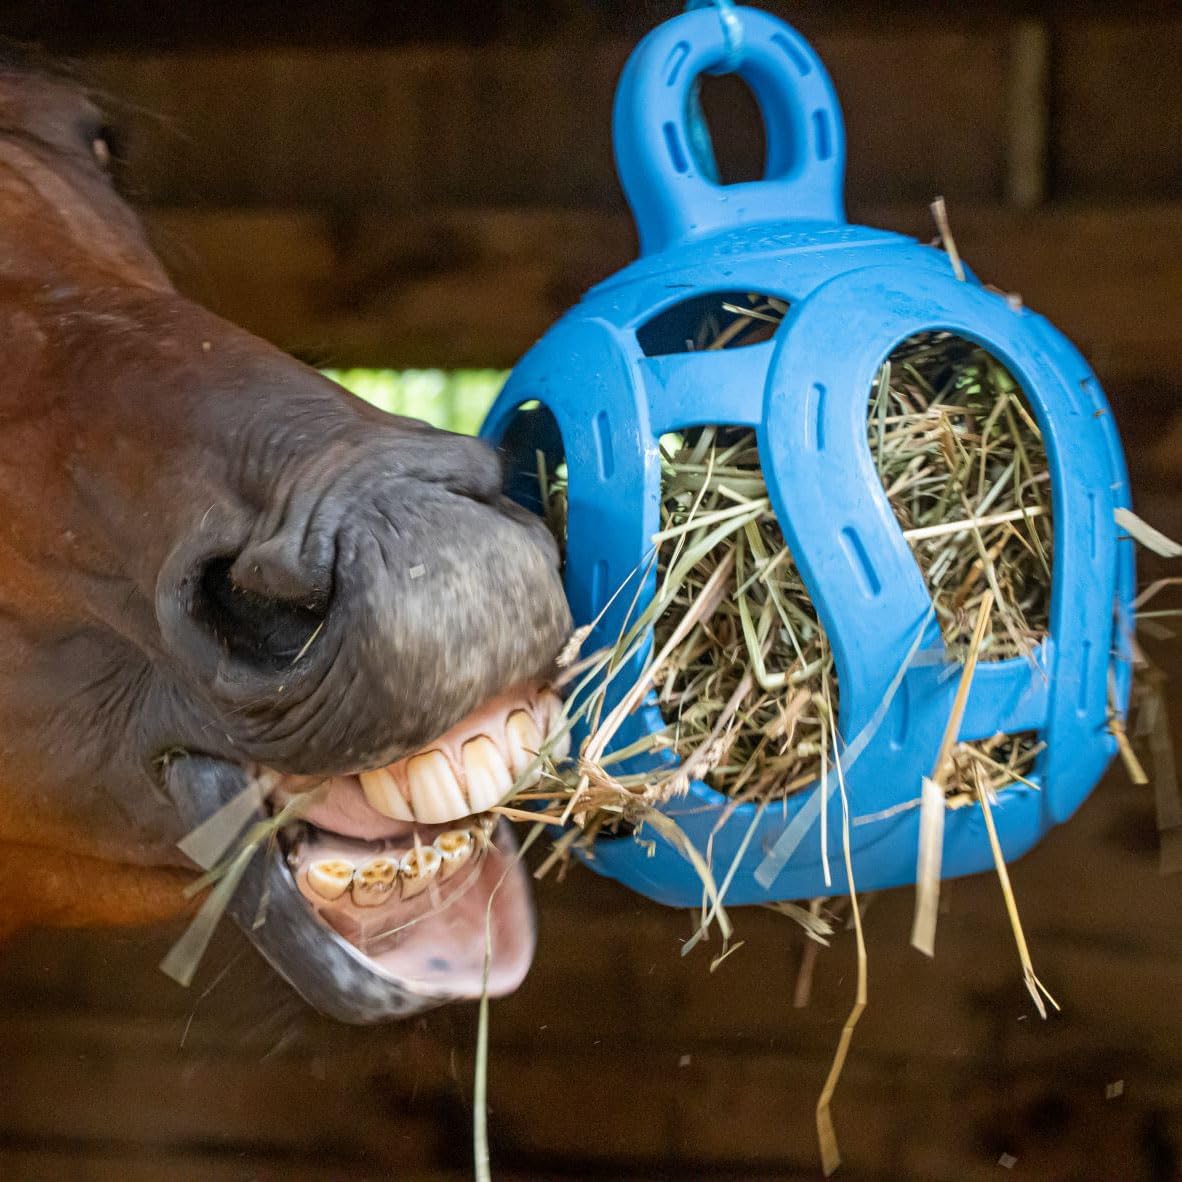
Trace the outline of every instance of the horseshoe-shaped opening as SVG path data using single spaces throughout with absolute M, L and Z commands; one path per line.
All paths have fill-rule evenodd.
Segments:
M 661 438 L 662 482 L 657 525 L 652 653 L 670 650 L 652 682 L 658 714 L 629 734 L 623 751 L 633 758 L 673 753 L 681 767 L 663 764 L 659 776 L 691 777 L 736 800 L 768 801 L 799 791 L 836 770 L 832 765 L 841 697 L 832 649 L 768 498 L 755 432 L 747 426 L 716 424 L 686 428 Z M 950 659 L 964 660 L 985 590 L 997 596 L 978 658 L 987 661 L 1027 655 L 1048 635 L 1053 535 L 1049 468 L 1036 421 L 1012 373 L 981 344 L 936 330 L 905 340 L 884 360 L 867 395 L 867 436 L 872 462 L 931 592 Z M 514 498 L 546 516 L 561 545 L 566 542 L 565 459 L 555 417 L 539 403 L 522 404 L 501 440 Z M 958 743 L 943 777 L 951 804 L 1029 779 L 1041 748 L 1040 735 L 1029 732 Z M 742 331 L 729 331 L 731 292 L 697 296 L 663 313 L 663 329 L 709 349 L 741 345 Z M 589 598 L 601 607 L 617 588 L 605 585 Z M 765 329 L 772 333 L 787 306 L 782 301 Z M 594 582 L 598 571 L 578 571 L 576 579 Z M 842 594 L 841 586 L 816 589 L 818 594 Z
M 810 785 L 824 774 L 834 747 L 839 704 L 838 678 L 829 642 L 769 501 L 754 431 L 740 426 L 705 426 L 662 438 L 662 493 L 657 554 L 657 596 L 667 604 L 652 623 L 656 653 L 672 645 L 672 655 L 658 672 L 657 699 L 667 726 L 667 745 L 712 788 L 737 799 L 761 801 L 783 797 Z
M 1049 634 L 1053 544 L 1050 471 L 1040 429 L 1016 378 L 982 345 L 947 332 L 933 331 L 911 336 L 892 351 L 877 374 L 869 397 L 868 440 L 875 468 L 931 593 L 947 650 L 954 659 L 964 659 L 984 595 L 991 590 L 994 598 L 979 659 L 985 662 L 1029 655 Z

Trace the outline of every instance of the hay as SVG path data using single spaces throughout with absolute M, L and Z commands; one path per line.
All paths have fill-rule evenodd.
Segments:
M 830 778 L 841 698 L 831 647 L 772 509 L 753 431 L 717 424 L 661 440 L 662 488 L 659 531 L 653 536 L 657 592 L 644 610 L 633 614 L 613 650 L 584 666 L 584 687 L 570 697 L 570 720 L 586 719 L 591 736 L 575 769 L 547 766 L 544 787 L 529 794 L 555 815 L 574 816 L 591 832 L 627 820 L 685 790 L 696 777 L 736 802 L 771 802 Z M 925 333 L 903 342 L 882 365 L 868 392 L 867 436 L 876 471 L 932 594 L 949 659 L 966 661 L 981 603 L 991 598 L 976 656 L 983 661 L 1030 655 L 1048 633 L 1053 543 L 1048 465 L 1039 430 L 1009 372 L 980 346 L 947 333 Z M 1024 780 L 1039 750 L 1033 735 L 956 745 L 942 783 L 950 804 L 975 801 L 979 782 L 992 791 Z M 743 306 L 727 299 L 684 335 L 691 350 L 737 347 L 775 327 L 787 305 L 753 294 Z M 624 715 L 653 689 L 667 726 L 624 751 L 608 753 Z M 566 473 L 539 458 L 538 478 L 548 523 L 565 543 Z M 652 653 L 639 683 L 625 694 L 627 709 L 605 712 L 606 691 L 630 655 L 640 650 L 651 628 Z M 620 774 L 620 760 L 665 749 L 678 755 L 679 768 Z

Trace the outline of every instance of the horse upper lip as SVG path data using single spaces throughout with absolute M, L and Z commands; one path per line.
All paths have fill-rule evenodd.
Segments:
M 426 484 L 410 488 L 381 486 L 362 494 L 332 542 L 337 554 L 327 605 L 318 609 L 296 601 L 260 599 L 259 588 L 295 592 L 276 571 L 264 572 L 264 582 L 246 591 L 233 582 L 240 560 L 262 542 L 245 543 L 233 522 L 213 515 L 209 529 L 180 543 L 161 567 L 156 596 L 157 617 L 166 653 L 195 705 L 193 733 L 183 732 L 182 742 L 204 745 L 225 735 L 229 745 L 213 748 L 229 757 L 244 756 L 281 771 L 327 773 L 342 767 L 378 767 L 417 748 L 470 712 L 500 687 L 545 676 L 570 631 L 570 617 L 549 537 L 500 507 Z

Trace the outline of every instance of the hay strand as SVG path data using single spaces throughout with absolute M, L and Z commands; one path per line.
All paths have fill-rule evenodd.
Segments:
M 842 762 L 839 756 L 835 762 L 842 808 L 842 831 L 843 853 L 847 877 L 852 920 L 856 936 L 857 976 L 855 1001 L 843 1027 L 831 1067 L 816 1106 L 816 1123 L 823 1171 L 826 1177 L 831 1176 L 842 1163 L 831 1111 L 831 1101 L 845 1064 L 855 1029 L 868 1003 L 868 960 L 861 914 L 853 870 L 850 835 L 850 818 Z
M 983 785 L 977 784 L 977 796 L 986 826 L 990 845 L 1023 972 L 1023 978 L 1040 1018 L 1047 1019 L 1047 1012 L 1044 998 L 1058 1011 L 1060 1006 L 1036 975 L 1020 918 L 1008 870 L 997 834 L 987 793 Z
M 916 902 L 910 944 L 929 957 L 933 957 L 939 898 L 947 779 L 953 774 L 952 753 L 958 737 L 980 651 L 993 605 L 992 591 L 986 590 L 981 600 L 967 658 L 964 665 L 932 774 L 923 778 L 916 877 Z

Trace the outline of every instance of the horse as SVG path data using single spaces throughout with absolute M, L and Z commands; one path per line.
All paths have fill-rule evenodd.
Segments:
M 454 999 L 509 992 L 522 980 L 534 953 L 528 885 L 510 836 L 489 810 L 528 769 L 560 706 L 545 686 L 571 627 L 553 540 L 541 522 L 506 499 L 498 456 L 481 443 L 372 409 L 312 369 L 177 293 L 112 177 L 111 142 L 95 96 L 68 78 L 8 54 L 0 62 L 0 769 L 0 936 L 34 925 L 139 925 L 173 920 L 193 910 L 189 894 L 204 863 L 183 840 L 197 827 L 234 818 L 270 836 L 249 846 L 230 911 L 271 966 L 315 1008 L 344 1022 L 364 1024 L 404 1017 Z

